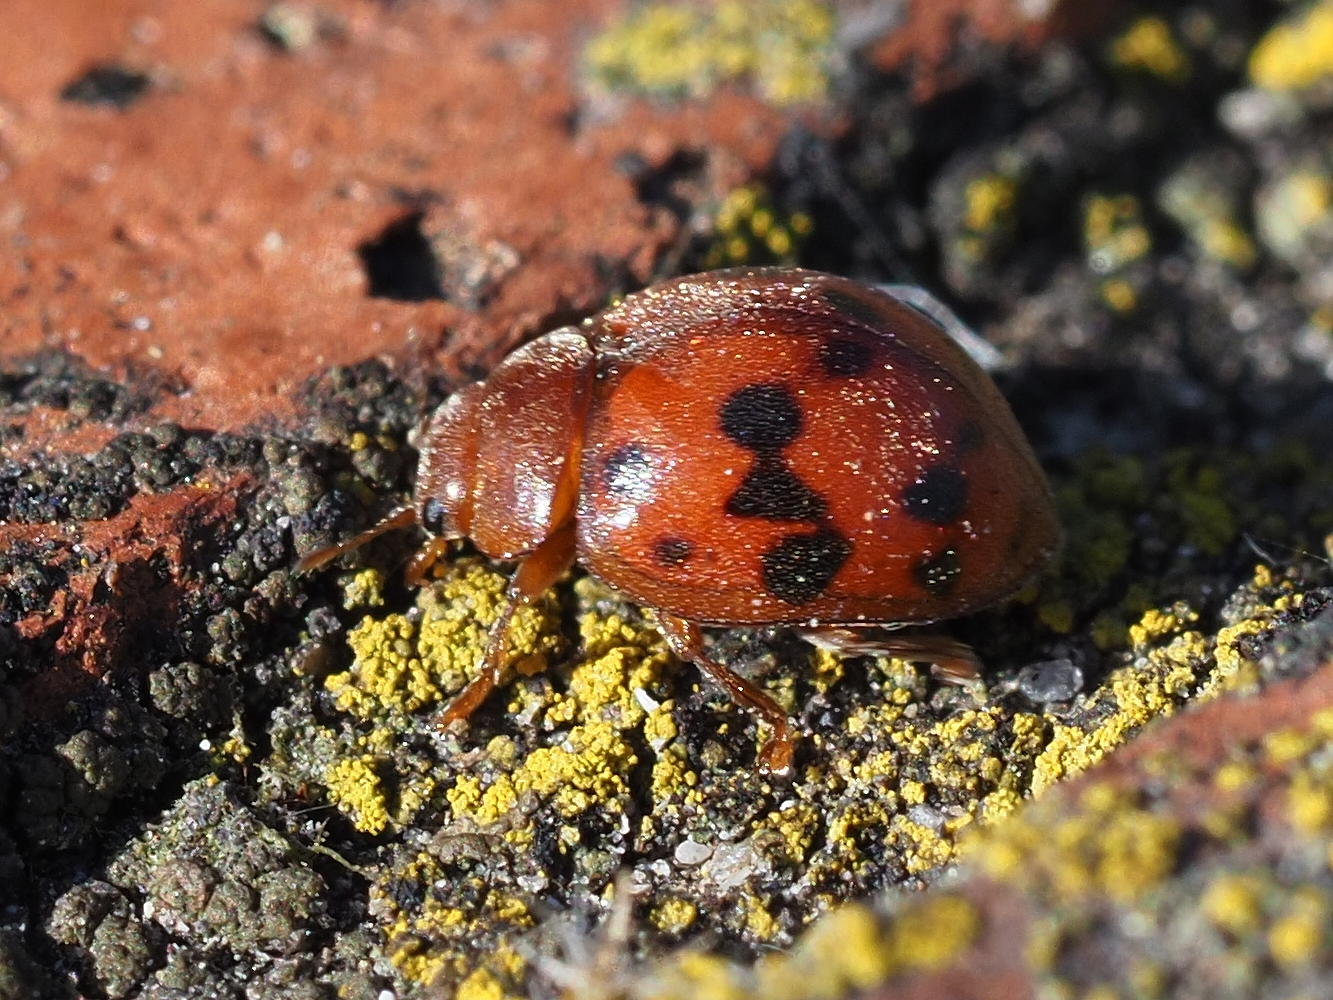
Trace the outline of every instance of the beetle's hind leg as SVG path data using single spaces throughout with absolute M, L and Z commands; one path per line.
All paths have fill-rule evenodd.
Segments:
M 724 689 L 737 704 L 755 714 L 774 731 L 759 752 L 759 762 L 764 769 L 775 774 L 785 774 L 790 770 L 794 749 L 794 739 L 787 714 L 770 696 L 757 686 L 738 675 L 725 665 L 709 657 L 704 650 L 702 632 L 698 624 L 678 617 L 659 612 L 655 616 L 660 631 L 672 652 L 678 657 L 693 663 L 716 684 Z
M 509 637 L 514 615 L 520 607 L 532 604 L 562 576 L 574 562 L 576 547 L 573 520 L 558 529 L 520 562 L 507 587 L 504 607 L 491 626 L 480 672 L 446 707 L 441 718 L 441 724 L 445 725 L 459 719 L 466 720 L 482 703 L 498 684 L 509 647 Z
M 968 684 L 980 678 L 982 663 L 974 650 L 967 644 L 940 633 L 885 629 L 881 626 L 821 626 L 799 630 L 802 637 L 812 644 L 845 656 L 886 656 L 930 664 L 933 675 L 943 681 L 956 684 Z

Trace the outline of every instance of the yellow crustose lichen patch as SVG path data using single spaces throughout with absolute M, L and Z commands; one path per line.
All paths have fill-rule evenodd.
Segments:
M 965 854 L 982 870 L 999 880 L 1015 882 L 1052 899 L 1066 899 L 1095 894 L 1130 903 L 1165 878 L 1175 864 L 1180 828 L 1176 820 L 1141 809 L 1129 794 L 1109 786 L 1092 786 L 1085 791 L 1075 812 L 1057 816 L 1029 813 L 987 828 L 986 834 L 965 843 Z
M 1144 16 L 1135 21 L 1126 32 L 1112 42 L 1110 52 L 1112 60 L 1121 67 L 1145 71 L 1166 81 L 1175 83 L 1186 79 L 1190 73 L 1190 60 L 1175 38 L 1168 23 L 1160 17 Z
M 650 914 L 650 920 L 655 927 L 667 934 L 680 934 L 687 930 L 695 921 L 698 915 L 698 908 L 693 902 L 675 897 L 664 900 L 654 906 Z
M 1329 934 L 1328 900 L 1319 889 L 1308 887 L 1299 889 L 1292 893 L 1283 913 L 1270 925 L 1267 938 L 1269 953 L 1278 965 L 1288 969 L 1296 968 L 1310 963 L 1323 953 Z
M 1262 881 L 1260 877 L 1239 873 L 1226 873 L 1217 877 L 1206 889 L 1201 900 L 1201 911 L 1210 922 L 1220 929 L 1234 936 L 1253 932 L 1261 923 L 1260 903 L 1262 891 Z
M 571 673 L 567 691 L 552 698 L 547 719 L 572 726 L 558 745 L 535 748 L 488 784 L 473 776 L 462 776 L 445 795 L 456 817 L 466 817 L 483 828 L 508 823 L 524 795 L 550 801 L 561 816 L 571 819 L 599 805 L 619 802 L 629 794 L 625 779 L 639 760 L 629 734 L 641 726 L 668 744 L 674 736 L 674 723 L 662 720 L 661 705 L 650 711 L 653 700 L 646 692 L 659 686 L 661 672 L 669 659 L 658 634 L 648 629 L 631 627 L 618 619 L 586 615 L 581 621 L 584 656 Z M 655 765 L 654 778 L 675 787 L 690 788 L 690 775 L 666 744 Z M 504 836 L 515 844 L 530 843 L 535 831 L 528 825 L 507 829 Z M 665 766 L 672 773 L 658 773 Z
M 1249 68 L 1251 79 L 1260 87 L 1271 90 L 1296 90 L 1309 87 L 1333 75 L 1333 0 L 1324 0 L 1309 6 L 1270 30 L 1250 53 Z
M 584 52 L 591 81 L 607 91 L 645 92 L 672 97 L 704 95 L 726 82 L 748 80 L 765 99 L 781 105 L 822 99 L 828 87 L 828 64 L 834 25 L 831 9 L 816 0 L 723 0 L 717 3 L 650 3 L 632 8 L 630 14 L 593 39 Z
M 387 802 L 381 778 L 376 769 L 376 758 L 369 755 L 357 758 L 336 761 L 330 766 L 326 779 L 330 800 L 342 811 L 348 814 L 357 828 L 363 832 L 374 835 L 383 832 L 389 821 Z
M 367 617 L 347 635 L 355 658 L 351 670 L 331 675 L 325 683 L 338 709 L 369 720 L 390 713 L 411 713 L 442 702 L 446 694 L 459 691 L 478 670 L 485 651 L 488 627 L 503 606 L 504 578 L 478 561 L 461 561 L 450 566 L 443 577 L 419 593 L 420 626 L 405 614 L 392 614 L 379 618 Z M 519 672 L 530 673 L 543 668 L 559 644 L 558 630 L 549 614 L 540 607 L 521 608 L 515 617 L 509 640 L 508 660 Z

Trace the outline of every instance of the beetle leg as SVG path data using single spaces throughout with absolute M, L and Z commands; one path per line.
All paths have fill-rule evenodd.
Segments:
M 408 587 L 416 587 L 420 585 L 433 566 L 447 550 L 450 539 L 444 536 L 433 536 L 417 551 L 409 561 L 404 572 L 404 580 Z
M 317 568 L 348 552 L 359 548 L 380 535 L 396 529 L 408 527 L 416 523 L 417 513 L 414 507 L 404 506 L 393 511 L 376 524 L 344 542 L 322 547 L 306 554 L 296 563 L 295 572 L 302 573 Z
M 660 631 L 672 652 L 678 657 L 693 663 L 716 684 L 727 692 L 734 702 L 756 714 L 773 729 L 772 735 L 759 751 L 759 762 L 764 769 L 779 776 L 790 771 L 794 749 L 794 742 L 787 714 L 769 695 L 756 685 L 738 675 L 724 664 L 710 658 L 704 651 L 702 632 L 698 624 L 678 617 L 659 612 L 655 614 Z
M 980 678 L 982 663 L 973 649 L 966 644 L 939 633 L 907 631 L 897 632 L 878 627 L 838 626 L 822 626 L 800 630 L 801 636 L 812 644 L 846 656 L 888 656 L 931 664 L 933 675 L 942 681 L 963 685 Z
M 520 607 L 532 604 L 568 570 L 575 558 L 575 531 L 572 519 L 546 538 L 536 549 L 522 559 L 508 585 L 504 607 L 491 626 L 480 672 L 445 708 L 441 720 L 442 726 L 460 718 L 466 720 L 497 686 L 506 658 L 510 628 L 515 613 Z

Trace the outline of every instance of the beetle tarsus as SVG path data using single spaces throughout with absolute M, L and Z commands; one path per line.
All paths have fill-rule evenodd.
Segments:
M 450 539 L 443 536 L 433 536 L 411 558 L 404 572 L 405 583 L 410 587 L 417 587 L 422 583 L 432 568 L 447 550 Z

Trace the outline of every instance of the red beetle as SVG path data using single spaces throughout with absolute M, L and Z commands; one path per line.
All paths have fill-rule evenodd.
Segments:
M 937 636 L 901 633 L 863 643 L 861 627 L 929 623 L 975 611 L 1011 594 L 1043 566 L 1057 546 L 1059 530 L 1046 480 L 1011 411 L 991 380 L 932 316 L 891 295 L 833 275 L 797 269 L 747 267 L 676 278 L 633 294 L 579 326 L 554 331 L 514 351 L 483 381 L 458 391 L 432 415 L 423 432 L 414 504 L 346 543 L 309 553 L 297 569 L 315 567 L 392 528 L 419 523 L 434 535 L 409 566 L 409 581 L 416 584 L 452 539 L 467 537 L 489 557 L 519 561 L 478 675 L 445 711 L 445 720 L 466 719 L 495 687 L 505 658 L 512 612 L 548 589 L 574 562 L 652 611 L 672 651 L 695 664 L 774 729 L 759 758 L 773 772 L 789 768 L 793 745 L 786 713 L 761 690 L 704 653 L 700 627 L 789 623 L 842 648 L 883 650 L 974 675 L 977 663 L 968 648 Z

